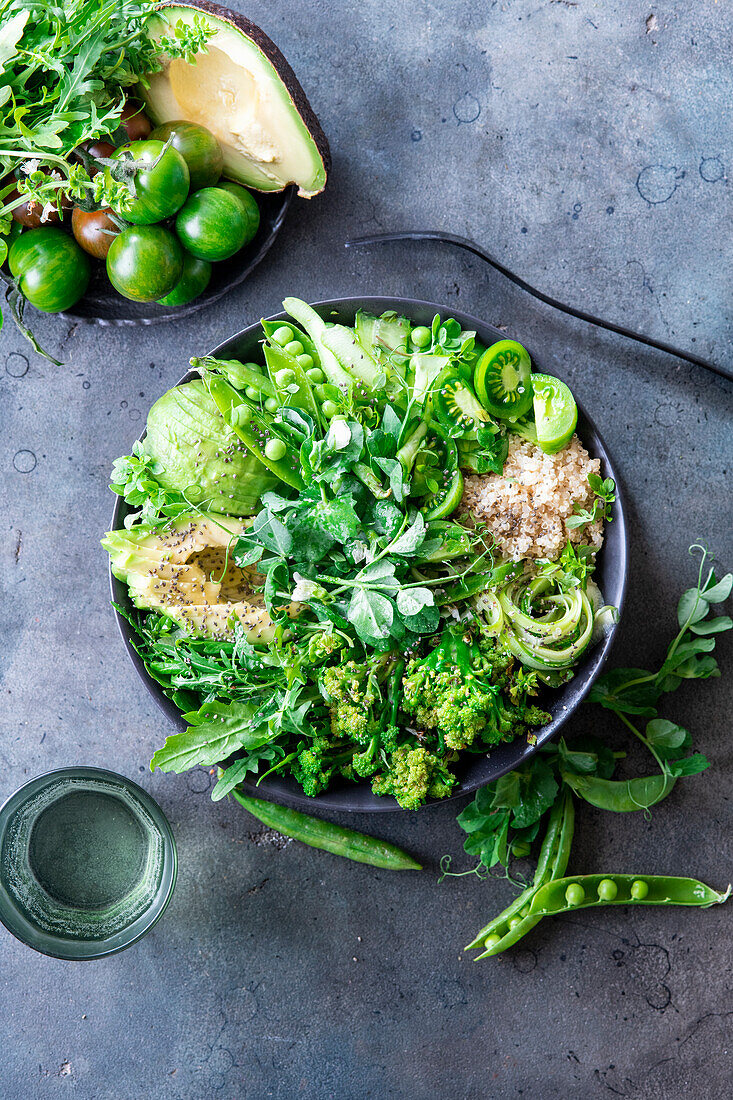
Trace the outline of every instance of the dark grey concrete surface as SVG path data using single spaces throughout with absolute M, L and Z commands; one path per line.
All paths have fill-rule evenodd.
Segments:
M 552 314 L 470 259 L 437 246 L 395 245 L 367 255 L 343 252 L 346 236 L 396 227 L 438 227 L 473 236 L 525 277 L 560 297 L 733 366 L 731 298 L 731 22 L 727 4 L 512 0 L 491 3 L 253 2 L 245 10 L 271 34 L 294 64 L 332 141 L 336 161 L 327 194 L 294 209 L 279 243 L 248 283 L 209 311 L 166 327 L 113 330 L 33 317 L 39 337 L 66 365 L 57 369 L 35 355 L 9 322 L 0 338 L 3 686 L 0 796 L 48 767 L 85 761 L 138 778 L 160 801 L 175 827 L 182 865 L 178 889 L 166 917 L 142 944 L 108 961 L 73 965 L 41 958 L 0 931 L 0 1009 L 3 1043 L 0 1095 L 15 1100 L 70 1096 L 93 1100 L 370 1097 L 573 1100 L 609 1096 L 643 1099 L 729 1096 L 733 1005 L 730 907 L 701 912 L 666 909 L 592 911 L 544 923 L 507 956 L 473 965 L 461 947 L 513 893 L 507 882 L 459 878 L 437 885 L 439 857 L 452 852 L 455 867 L 467 867 L 452 803 L 423 813 L 351 820 L 421 855 L 424 873 L 389 875 L 296 845 L 277 847 L 235 805 L 210 803 L 207 773 L 151 777 L 145 764 L 167 729 L 127 663 L 108 603 L 106 558 L 97 544 L 112 511 L 107 471 L 141 429 L 149 404 L 184 372 L 187 361 L 295 294 L 313 299 L 360 292 L 408 294 L 462 307 L 503 326 L 569 382 L 600 425 L 624 476 L 633 537 L 629 600 L 613 660 L 653 665 L 673 634 L 676 596 L 693 578 L 687 544 L 700 537 L 730 567 L 731 387 L 712 375 Z M 664 710 L 689 726 L 715 766 L 680 786 L 649 820 L 580 809 L 571 869 L 695 874 L 721 888 L 731 879 L 730 712 L 733 646 L 719 645 L 724 679 L 687 686 Z M 627 744 L 602 713 L 587 705 L 571 724 Z

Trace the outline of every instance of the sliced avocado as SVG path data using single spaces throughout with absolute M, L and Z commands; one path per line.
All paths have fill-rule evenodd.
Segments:
M 297 78 L 281 52 L 259 27 L 227 8 L 202 0 L 197 4 L 164 3 L 148 25 L 150 38 L 172 34 L 179 20 L 190 26 L 197 16 L 215 32 L 207 41 L 207 49 L 191 60 L 173 59 L 158 73 L 148 75 L 148 86 L 139 90 L 156 125 L 181 118 L 208 127 L 220 143 L 224 157 L 224 176 L 260 191 L 278 191 L 295 182 L 302 197 L 310 198 L 324 190 L 331 163 L 329 144 Z
M 226 517 L 188 514 L 180 517 L 165 531 L 159 532 L 144 524 L 108 533 L 102 544 L 109 552 L 113 574 L 128 585 L 132 602 L 139 608 L 158 611 L 177 622 L 186 633 L 207 637 L 232 638 L 234 622 L 239 619 L 251 644 L 268 644 L 274 636 L 274 628 L 261 594 L 252 588 L 263 581 L 253 569 L 241 569 L 230 561 L 227 552 L 231 540 L 246 530 L 247 522 Z M 290 614 L 298 613 L 296 605 L 290 605 Z

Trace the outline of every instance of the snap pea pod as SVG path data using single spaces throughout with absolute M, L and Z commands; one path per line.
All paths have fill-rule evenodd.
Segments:
M 622 874 L 594 874 L 582 876 L 573 876 L 555 879 L 543 885 L 534 893 L 527 915 L 515 924 L 503 938 L 490 944 L 476 960 L 501 953 L 520 939 L 544 917 L 570 912 L 576 909 L 609 905 L 665 905 L 707 907 L 725 902 L 731 894 L 731 885 L 724 893 L 720 893 L 701 881 L 692 878 Z
M 577 795 L 598 808 L 616 812 L 631 812 L 646 809 L 665 798 L 671 791 L 676 782 L 675 777 L 667 773 L 624 780 L 610 780 L 592 776 L 585 776 L 563 772 L 562 777 L 565 783 L 574 790 Z
M 422 866 L 406 853 L 392 844 L 299 812 L 278 804 L 245 796 L 235 789 L 232 793 L 239 804 L 268 827 L 310 846 L 328 851 L 351 860 L 389 870 L 421 870 Z
M 566 792 L 562 799 L 558 799 L 551 810 L 533 881 L 510 905 L 487 924 L 467 946 L 466 950 L 484 946 L 487 937 L 497 937 L 492 953 L 511 936 L 520 922 L 527 932 L 541 917 L 527 924 L 531 919 L 526 912 L 537 892 L 550 881 L 564 874 L 570 853 L 574 828 L 574 805 L 571 793 Z M 524 918 L 519 915 L 525 913 Z

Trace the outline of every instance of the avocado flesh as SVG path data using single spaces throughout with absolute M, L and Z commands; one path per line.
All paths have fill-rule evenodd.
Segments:
M 166 531 L 159 532 L 142 523 L 125 530 L 109 532 L 102 544 L 109 551 L 113 575 L 128 585 L 131 599 L 136 607 L 159 612 L 174 620 L 188 634 L 213 638 L 232 639 L 234 635 L 233 623 L 237 619 L 244 627 L 247 639 L 252 644 L 268 644 L 274 638 L 274 628 L 260 593 L 254 592 L 252 586 L 263 581 L 253 569 L 241 569 L 227 559 L 227 549 L 233 537 L 240 535 L 246 528 L 247 522 L 226 517 L 190 514 L 179 517 Z
M 202 3 L 200 7 L 170 4 L 161 8 L 151 25 L 151 37 L 172 33 L 178 20 L 190 25 L 198 14 L 216 31 L 207 44 L 207 50 L 197 55 L 191 63 L 175 58 L 161 72 L 148 76 L 149 87 L 139 89 L 156 124 L 181 119 L 207 126 L 220 143 L 224 157 L 224 176 L 260 191 L 278 191 L 295 182 L 302 197 L 310 198 L 324 189 L 331 160 L 327 141 L 289 65 L 262 31 L 234 13 L 215 5 Z

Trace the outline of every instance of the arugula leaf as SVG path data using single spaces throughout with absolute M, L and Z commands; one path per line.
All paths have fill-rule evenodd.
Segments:
M 169 736 L 163 747 L 155 752 L 150 763 L 151 772 L 157 767 L 162 771 L 180 773 L 197 765 L 209 766 L 224 760 L 239 748 L 256 749 L 270 740 L 270 735 L 260 716 L 260 711 L 255 705 L 233 702 L 227 703 L 212 702 L 203 704 L 200 709 L 183 715 L 185 721 L 189 723 L 187 730 Z

